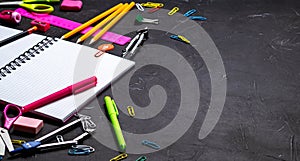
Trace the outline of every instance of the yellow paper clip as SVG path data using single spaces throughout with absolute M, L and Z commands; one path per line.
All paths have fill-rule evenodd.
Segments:
M 145 7 L 154 8 L 160 8 L 164 6 L 164 5 L 165 4 L 161 3 L 148 2 L 144 3 L 141 3 L 141 6 Z
M 134 108 L 132 106 L 128 106 L 127 109 L 128 110 L 128 114 L 132 117 L 136 116 L 135 115 Z
M 178 7 L 174 7 L 169 13 L 168 11 L 168 15 L 170 15 L 170 16 L 174 14 L 179 11 L 179 8 Z
M 112 161 L 118 161 L 126 158 L 129 156 L 125 153 L 123 153 L 109 160 Z
M 179 35 L 177 36 L 184 42 L 190 44 L 190 41 L 183 36 Z
M 27 141 L 24 140 L 11 140 L 12 144 L 21 145 Z

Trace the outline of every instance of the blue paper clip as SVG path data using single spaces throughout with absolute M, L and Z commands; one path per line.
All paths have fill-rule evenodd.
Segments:
M 91 153 L 95 151 L 95 149 L 93 147 L 85 145 L 75 145 L 77 146 L 72 146 L 72 149 L 69 149 L 68 154 L 71 155 L 86 155 Z
M 183 42 L 188 43 L 186 44 L 190 44 L 190 41 L 183 36 L 179 35 L 171 35 L 170 38 L 173 39 Z
M 147 159 L 147 157 L 146 156 L 142 156 L 140 157 L 135 161 L 146 161 Z
M 160 149 L 160 146 L 157 144 L 153 142 L 147 140 L 143 140 L 142 142 L 142 146 L 143 145 L 147 146 L 156 150 Z
M 207 20 L 207 18 L 200 16 L 190 16 L 189 18 L 192 20 L 196 20 L 205 21 Z
M 183 15 L 187 17 L 188 17 L 197 11 L 195 10 L 197 9 L 192 9 L 188 11 Z

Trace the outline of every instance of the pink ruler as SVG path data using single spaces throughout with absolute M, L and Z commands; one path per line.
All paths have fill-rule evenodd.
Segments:
M 66 29 L 71 30 L 75 29 L 76 28 L 81 25 L 81 23 L 75 22 L 67 19 L 52 15 L 46 14 L 41 14 L 31 13 L 24 9 L 20 8 L 14 10 L 19 13 L 23 16 L 32 19 L 34 19 L 50 23 L 52 25 Z M 124 45 L 131 40 L 131 38 L 126 36 L 125 36 L 110 32 L 107 32 L 100 38 L 106 41 L 112 42 L 120 45 Z M 81 31 L 82 35 L 83 34 L 89 31 L 93 27 L 89 27 Z M 98 31 L 94 33 L 94 35 L 98 33 L 100 31 Z

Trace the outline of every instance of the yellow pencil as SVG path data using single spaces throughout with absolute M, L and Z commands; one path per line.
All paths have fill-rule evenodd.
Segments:
M 124 4 L 121 3 L 117 5 L 102 13 L 92 19 L 88 21 L 71 31 L 62 36 L 61 39 L 65 39 L 70 37 L 77 33 L 78 32 L 84 29 L 97 21 L 110 14 L 116 10 L 121 6 Z
M 108 24 L 95 36 L 92 39 L 89 44 L 91 44 L 98 40 L 103 34 L 107 31 L 116 23 L 132 8 L 135 4 L 135 2 L 131 2 L 123 11 Z
M 102 21 L 98 24 L 95 26 L 85 34 L 78 39 L 76 43 L 79 43 L 85 40 L 86 39 L 101 27 L 115 17 L 128 6 L 128 3 L 125 3 L 125 5 L 120 6 L 118 9 L 109 16 Z

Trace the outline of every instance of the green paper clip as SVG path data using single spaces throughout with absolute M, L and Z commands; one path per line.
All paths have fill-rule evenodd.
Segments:
M 129 116 L 134 117 L 135 115 L 134 108 L 132 106 L 128 106 L 127 108 Z
M 146 161 L 147 159 L 147 157 L 146 156 L 142 156 L 140 157 L 135 161 Z
M 109 160 L 112 161 L 118 161 L 124 159 L 128 157 L 128 155 L 129 154 L 123 153 Z

